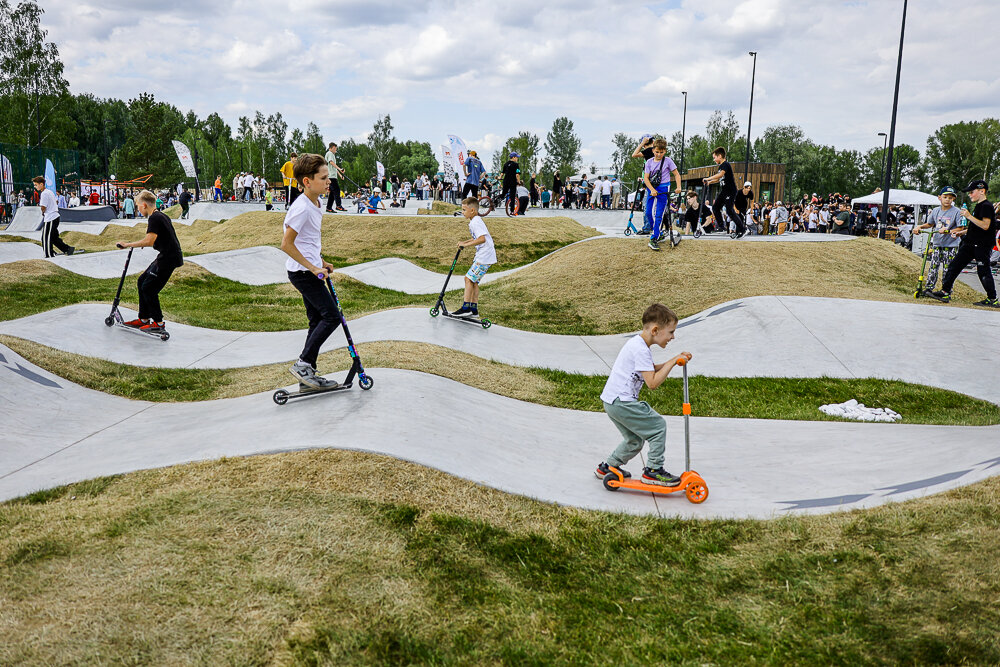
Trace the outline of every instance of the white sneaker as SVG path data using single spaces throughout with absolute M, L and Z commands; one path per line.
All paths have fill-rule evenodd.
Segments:
M 300 385 L 305 385 L 316 390 L 322 388 L 321 384 L 314 368 L 310 364 L 300 361 L 298 361 L 289 368 L 290 373 L 299 381 Z

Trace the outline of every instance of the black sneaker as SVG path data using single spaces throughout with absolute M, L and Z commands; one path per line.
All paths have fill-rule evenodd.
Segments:
M 928 296 L 935 299 L 940 301 L 946 303 L 950 302 L 950 293 L 943 290 L 928 292 Z
M 606 475 L 611 472 L 611 466 L 605 462 L 601 462 L 596 468 L 595 473 L 596 477 L 603 480 Z M 631 478 L 631 474 L 627 470 L 622 467 L 616 467 L 625 479 Z
M 648 244 L 649 248 L 655 251 L 659 251 L 660 249 L 658 243 L 658 241 L 654 239 L 651 239 Z
M 460 308 L 452 312 L 451 315 L 458 316 L 462 316 L 469 315 L 472 313 L 471 309 L 467 306 L 464 305 Z
M 987 298 L 975 303 L 972 305 L 984 307 L 1000 308 L 1000 302 L 997 298 L 991 299 Z
M 473 317 L 477 317 L 479 316 L 478 309 L 479 308 L 473 307 L 470 310 L 470 312 Z
M 651 235 L 652 231 L 650 230 L 644 229 L 637 232 L 637 235 L 647 235 L 645 236 Z
M 72 255 L 75 253 L 76 249 L 75 247 L 70 247 L 66 252 L 65 254 L 68 255 Z
M 645 466 L 643 470 L 642 480 L 647 483 L 672 487 L 680 485 L 680 478 L 671 474 L 661 467 L 655 470 Z

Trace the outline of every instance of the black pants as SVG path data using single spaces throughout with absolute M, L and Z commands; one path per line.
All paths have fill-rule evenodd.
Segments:
M 316 367 L 318 355 L 321 347 L 341 323 L 341 316 L 327 287 L 325 281 L 319 279 L 310 271 L 288 271 L 289 280 L 302 295 L 309 322 L 309 327 L 305 344 L 299 359 Z
M 252 197 L 252 188 L 249 186 L 244 186 L 242 199 L 245 201 L 250 201 Z
M 187 219 L 189 211 L 189 205 L 181 203 L 182 212 L 181 217 L 183 219 Z
M 736 226 L 736 233 L 742 235 L 745 231 L 745 222 L 743 216 L 735 209 L 734 202 L 735 196 L 726 196 L 720 193 L 717 197 L 713 205 L 712 209 L 716 224 L 716 228 L 725 232 L 728 231 L 727 226 L 722 215 L 723 207 Z
M 466 182 L 463 188 L 462 193 L 462 199 L 469 197 L 478 197 L 479 193 L 479 186 L 468 182 Z
M 963 239 L 954 258 L 948 267 L 942 283 L 942 290 L 951 293 L 955 281 L 959 275 L 972 261 L 976 262 L 979 279 L 986 292 L 988 298 L 993 299 L 997 298 L 996 286 L 990 268 L 990 258 L 992 247 L 988 242 L 981 245 L 975 245 L 967 240 Z
M 518 215 L 524 215 L 527 210 L 529 205 L 530 199 L 529 197 L 519 197 L 518 202 L 519 200 L 519 204 Z
M 508 195 L 516 207 L 518 201 L 518 198 L 516 190 L 518 185 L 515 183 L 513 184 L 504 184 L 502 189 L 500 201 L 506 205 Z
M 45 257 L 52 257 L 56 255 L 55 248 L 58 248 L 65 253 L 69 252 L 70 247 L 60 239 L 58 227 L 61 219 L 57 217 L 52 220 L 44 223 L 43 227 L 42 244 Z
M 138 318 L 143 319 L 151 319 L 156 322 L 163 322 L 163 316 L 158 296 L 174 271 L 175 266 L 160 266 L 159 259 L 153 261 L 144 273 L 140 275 L 137 282 L 139 301 Z
M 287 186 L 286 210 L 291 206 L 295 199 L 299 196 L 300 192 L 298 188 L 294 186 Z
M 341 194 L 338 179 L 334 178 L 330 180 L 329 195 L 327 202 L 326 211 L 331 212 L 334 206 L 341 208 Z

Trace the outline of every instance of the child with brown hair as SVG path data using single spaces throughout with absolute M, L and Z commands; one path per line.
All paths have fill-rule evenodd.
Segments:
M 608 458 L 597 466 L 595 473 L 600 480 L 610 471 L 609 466 L 614 466 L 626 477 L 632 477 L 622 466 L 641 452 L 644 442 L 649 441 L 649 452 L 642 476 L 642 482 L 667 486 L 679 486 L 680 478 L 666 471 L 663 466 L 664 462 L 666 431 L 665 420 L 647 402 L 637 400 L 643 384 L 653 390 L 661 385 L 681 356 L 689 360 L 693 357 L 687 351 L 663 364 L 654 364 L 650 348 L 654 344 L 664 347 L 673 339 L 678 322 L 678 316 L 666 306 L 656 303 L 647 308 L 642 317 L 642 331 L 627 342 L 619 352 L 601 396 L 607 414 L 623 436 L 623 440 Z

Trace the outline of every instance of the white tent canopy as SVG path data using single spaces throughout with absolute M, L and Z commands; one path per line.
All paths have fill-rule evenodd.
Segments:
M 939 202 L 938 197 L 915 190 L 889 189 L 889 205 L 920 206 L 938 206 Z M 884 192 L 878 192 L 867 196 L 852 199 L 852 205 L 865 204 L 873 204 L 881 206 L 884 200 Z

